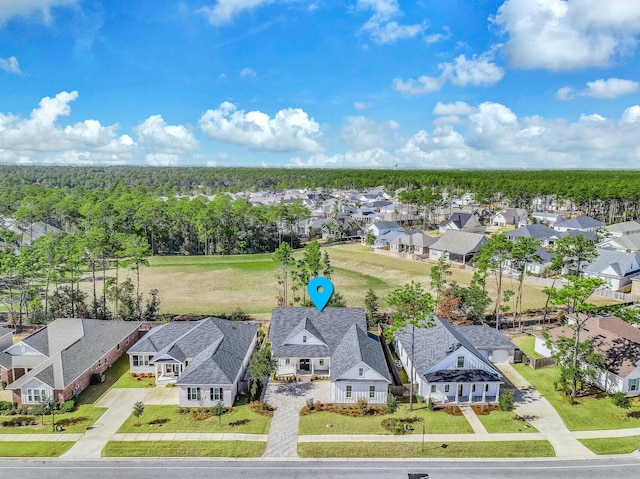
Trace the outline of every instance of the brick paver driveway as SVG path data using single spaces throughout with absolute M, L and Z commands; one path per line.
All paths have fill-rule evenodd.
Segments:
M 275 408 L 271 424 L 264 457 L 297 457 L 297 450 L 299 411 L 305 404 L 306 399 L 311 398 L 315 401 L 329 402 L 330 390 L 330 381 L 315 381 L 317 382 L 294 383 L 268 383 L 265 400 Z

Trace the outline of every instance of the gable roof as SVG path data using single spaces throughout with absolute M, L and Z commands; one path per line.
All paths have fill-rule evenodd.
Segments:
M 532 237 L 541 240 L 555 236 L 559 233 L 557 231 L 551 228 L 541 224 L 528 224 L 530 225 L 525 225 L 508 232 L 507 231 L 507 236 L 510 240 L 515 241 L 519 237 Z
M 422 376 L 427 373 L 435 366 L 458 349 L 463 347 L 485 364 L 489 371 L 499 374 L 495 367 L 484 357 L 458 328 L 440 317 L 433 315 L 435 326 L 428 328 L 415 328 L 414 351 L 415 367 L 418 374 Z M 411 328 L 408 327 L 398 334 L 397 338 L 406 352 L 410 355 L 411 347 Z
M 619 249 L 634 251 L 640 251 L 640 233 L 632 233 L 634 234 L 623 235 L 619 237 L 614 237 L 610 238 L 603 242 L 604 245 L 610 245 Z
M 241 369 L 244 360 L 257 333 L 257 326 L 242 322 L 232 321 L 214 317 L 209 317 L 199 321 L 172 322 L 153 329 L 129 350 L 127 354 L 146 353 L 157 353 L 152 362 L 162 362 L 162 356 L 174 358 L 182 363 L 191 359 L 177 382 L 178 385 L 193 384 L 232 384 Z
M 379 230 L 384 229 L 401 228 L 399 224 L 397 222 L 393 221 L 386 221 L 382 220 L 384 221 L 379 221 L 371 223 L 370 228 L 374 226 Z
M 640 253 L 629 253 L 599 248 L 597 249 L 598 257 L 591 263 L 586 266 L 585 273 L 596 274 L 601 273 L 609 267 L 615 272 L 616 277 L 622 278 L 640 270 L 636 269 L 630 271 L 634 262 L 640 263 Z
M 625 222 L 617 223 L 606 226 L 607 230 L 612 233 L 616 233 L 635 232 L 640 231 L 640 224 L 636 221 L 627 221 Z
M 459 333 L 471 343 L 476 349 L 502 349 L 515 350 L 516 346 L 500 331 L 485 325 L 460 325 L 455 327 Z
M 379 339 L 375 336 L 369 334 L 354 323 L 347 331 L 342 339 L 336 347 L 331 357 L 331 380 L 335 381 L 352 368 L 361 363 L 365 364 L 375 371 L 386 380 L 390 382 L 390 378 L 383 352 Z
M 472 225 L 476 226 L 480 224 L 479 223 L 473 214 L 469 213 L 453 213 L 448 220 L 445 220 L 440 223 L 439 226 L 445 226 L 452 222 L 456 227 L 460 229 L 464 228 L 473 218 L 476 221 L 471 221 Z
M 462 255 L 477 252 L 487 239 L 483 234 L 466 232 L 460 231 L 448 230 L 434 243 L 429 248 L 433 250 L 447 251 L 453 254 Z
M 603 223 L 588 216 L 580 216 L 566 221 L 558 222 L 554 223 L 554 228 L 582 229 L 583 228 L 595 228 L 603 226 Z
M 405 245 L 413 246 L 428 247 L 435 243 L 438 239 L 437 237 L 429 236 L 425 234 L 421 231 L 415 233 L 400 237 L 393 241 L 393 243 L 397 243 Z
M 42 356 L 32 356 L 28 358 L 39 362 L 33 369 L 9 385 L 7 389 L 19 389 L 24 384 L 35 377 L 55 389 L 64 389 L 118 344 L 139 328 L 140 323 L 121 321 L 107 321 L 92 319 L 62 318 L 56 320 L 24 339 L 24 343 L 42 353 Z M 14 356 L 6 359 L 17 363 L 27 356 Z M 2 355 L 12 356 L 4 351 Z

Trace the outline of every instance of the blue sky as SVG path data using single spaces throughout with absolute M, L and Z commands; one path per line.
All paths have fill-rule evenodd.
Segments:
M 639 77 L 640 3 L 635 0 L 446 0 L 204 0 L 184 1 L 138 0 L 0 0 L 0 163 L 37 164 L 317 167 L 431 168 L 640 168 L 640 124 Z

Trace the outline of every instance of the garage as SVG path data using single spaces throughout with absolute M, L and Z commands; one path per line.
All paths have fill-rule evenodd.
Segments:
M 498 349 L 493 351 L 493 356 L 492 360 L 494 363 L 497 362 L 509 362 L 509 351 L 507 350 L 502 349 Z

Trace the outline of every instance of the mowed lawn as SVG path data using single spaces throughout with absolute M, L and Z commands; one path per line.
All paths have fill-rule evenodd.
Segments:
M 266 449 L 266 442 L 248 441 L 109 441 L 102 451 L 102 457 L 260 457 Z
M 396 413 L 392 415 L 356 417 L 345 416 L 335 413 L 322 411 L 300 416 L 299 429 L 300 435 L 328 434 L 393 434 L 381 426 L 383 420 L 390 417 L 397 418 L 409 418 L 415 416 L 422 418 L 423 422 L 413 423 L 414 431 L 408 433 L 421 434 L 423 424 L 427 434 L 442 434 L 473 433 L 472 429 L 464 416 L 452 416 L 443 411 L 431 411 L 421 404 L 414 407 L 414 411 L 409 411 L 408 405 L 402 404 Z
M 75 443 L 67 441 L 57 441 L 53 442 L 41 441 L 10 441 L 6 442 L 0 442 L 0 457 L 57 457 L 69 450 Z
M 580 439 L 580 442 L 590 449 L 595 453 L 599 455 L 618 454 L 628 454 L 637 450 L 640 449 L 640 436 L 627 436 L 629 437 L 610 438 Z
M 628 418 L 627 413 L 633 411 L 640 411 L 640 407 L 636 406 L 629 409 L 623 409 L 616 406 L 608 395 L 603 394 L 599 397 L 590 396 L 577 398 L 578 404 L 571 405 L 565 395 L 554 389 L 554 383 L 559 377 L 559 367 L 552 367 L 535 370 L 523 364 L 514 364 L 515 369 L 540 392 L 552 405 L 558 412 L 569 430 L 577 431 L 586 430 L 592 430 L 621 429 L 638 427 L 638 419 Z
M 150 266 L 142 268 L 140 290 L 146 294 L 152 289 L 158 289 L 161 303 L 161 312 L 177 314 L 211 314 L 230 313 L 239 308 L 250 314 L 266 315 L 276 306 L 279 287 L 276 279 L 277 269 L 271 254 L 210 256 L 157 256 L 149 259 Z M 385 299 L 392 290 L 411 280 L 419 282 L 427 289 L 429 288 L 429 275 L 432 263 L 403 259 L 387 254 L 374 252 L 358 243 L 321 248 L 329 253 L 333 270 L 332 279 L 336 290 L 343 294 L 349 306 L 362 307 L 367 289 L 372 288 L 381 300 L 381 307 L 385 307 Z M 524 283 L 523 310 L 543 307 L 546 299 L 541 286 Z M 472 272 L 454 266 L 449 280 L 468 286 L 472 277 Z M 504 288 L 516 290 L 517 286 L 515 279 L 504 277 Z M 122 281 L 128 276 L 135 282 L 134 273 L 122 268 L 118 274 Z M 80 287 L 91 296 L 92 286 L 91 281 L 83 281 Z M 489 277 L 488 290 L 493 296 L 496 282 Z M 595 303 L 610 303 L 616 300 L 596 298 Z M 114 272 L 108 270 L 107 277 L 114 277 Z M 98 290 L 103 289 L 101 280 L 97 285 Z M 295 255 L 302 255 L 300 250 Z

